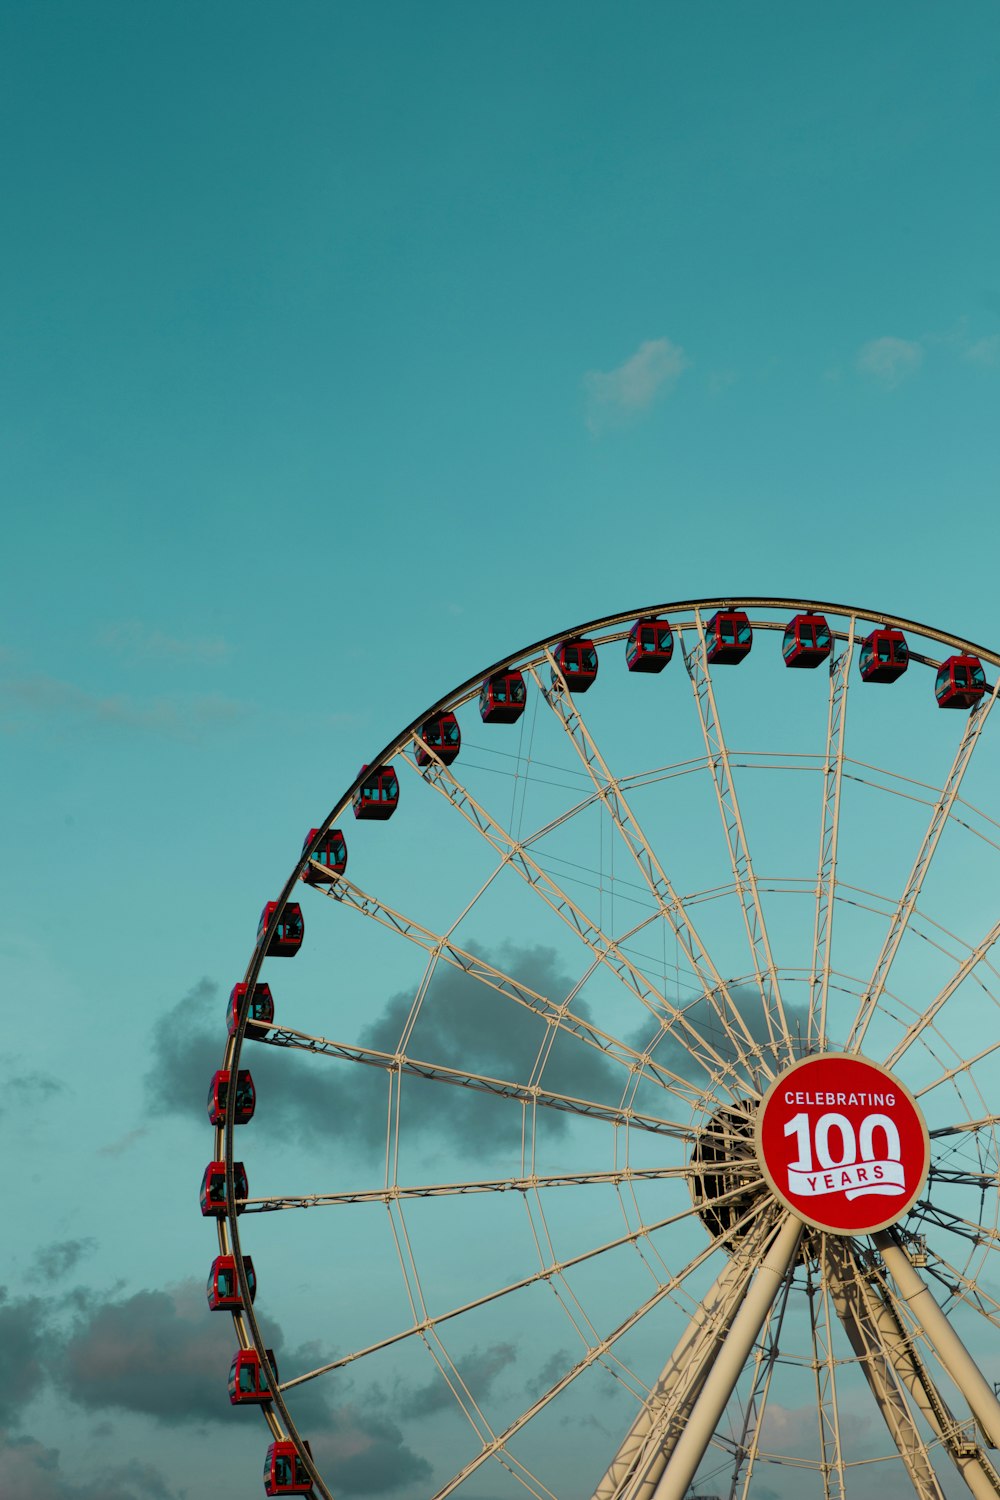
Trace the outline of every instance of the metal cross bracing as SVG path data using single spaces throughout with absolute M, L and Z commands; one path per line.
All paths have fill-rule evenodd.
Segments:
M 926 875 L 957 796 L 967 767 L 1000 689 L 1000 677 L 992 692 L 971 710 L 949 773 L 933 811 L 904 890 L 899 900 L 860 1006 L 847 1038 L 844 1050 L 859 1051 L 918 897 Z
M 729 1492 L 729 1500 L 749 1500 L 750 1488 L 761 1451 L 760 1442 L 774 1374 L 781 1350 L 780 1341 L 792 1286 L 793 1271 L 789 1270 L 775 1300 L 770 1309 L 754 1353 L 742 1428 L 737 1445 Z
M 898 1351 L 892 1338 L 893 1331 L 878 1300 L 873 1297 L 866 1275 L 848 1247 L 833 1237 L 827 1237 L 825 1244 L 824 1278 L 829 1287 L 834 1307 L 859 1363 L 873 1398 L 915 1491 L 921 1500 L 946 1500 L 906 1396 L 898 1364 Z
M 818 1433 L 824 1500 L 847 1500 L 840 1411 L 836 1382 L 837 1361 L 835 1357 L 830 1286 L 821 1271 L 827 1255 L 825 1235 L 820 1235 L 817 1258 L 808 1260 L 806 1270 L 806 1293 L 812 1345 L 812 1357 L 817 1403 Z
M 594 1500 L 649 1500 L 660 1480 L 721 1345 L 746 1294 L 758 1258 L 773 1230 L 774 1215 L 762 1215 L 753 1231 L 737 1247 L 704 1297 L 695 1306 L 692 1317 L 596 1490 Z
M 622 840 L 636 864 L 662 918 L 670 928 L 735 1054 L 752 1057 L 754 1070 L 769 1080 L 775 1075 L 759 1044 L 754 1038 L 726 983 L 710 956 L 682 902 L 627 801 L 622 782 L 613 776 L 550 650 L 545 652 L 554 680 L 553 688 L 546 688 L 536 668 L 530 671 L 541 695 L 550 706 L 569 739 Z
M 957 1421 L 936 1384 L 918 1345 L 918 1340 L 929 1349 L 968 1403 L 987 1446 L 995 1448 L 1000 1431 L 1000 1403 L 895 1238 L 888 1233 L 874 1237 L 882 1255 L 861 1268 L 860 1283 L 871 1307 L 893 1367 L 918 1411 L 941 1442 L 976 1500 L 992 1500 L 1000 1491 L 1000 1477 L 967 1423 Z M 881 1266 L 887 1267 L 896 1286 L 893 1290 Z
M 852 616 L 849 624 L 846 645 L 840 653 L 831 658 L 829 701 L 823 774 L 824 778 L 817 876 L 812 969 L 807 1032 L 807 1051 L 827 1048 L 827 1009 L 830 975 L 830 958 L 836 885 L 840 803 L 845 753 L 845 738 L 849 674 L 853 653 L 856 622 Z
M 618 940 L 605 934 L 542 867 L 530 853 L 524 841 L 515 839 L 488 813 L 451 771 L 432 755 L 431 763 L 421 770 L 409 754 L 402 757 L 418 776 L 442 795 L 540 897 L 602 965 L 608 968 L 658 1022 L 661 1036 L 670 1028 L 684 1041 L 692 1058 L 698 1061 L 711 1080 L 707 1087 L 698 1088 L 672 1072 L 666 1073 L 676 1091 L 706 1102 L 722 1087 L 734 1098 L 753 1086 L 748 1076 L 747 1059 L 741 1055 L 735 1063 L 722 1057 L 677 1006 L 631 961 Z
M 694 610 L 694 625 L 697 638 L 694 647 L 684 652 L 684 660 L 691 682 L 721 817 L 727 848 L 742 912 L 773 1056 L 792 1062 L 796 1053 L 782 1002 L 777 972 L 771 950 L 737 795 L 707 659 L 704 627 L 700 611 Z

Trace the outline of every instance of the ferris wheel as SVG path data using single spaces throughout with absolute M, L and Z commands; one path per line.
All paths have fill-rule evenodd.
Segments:
M 758 598 L 677 602 L 608 617 L 518 651 L 448 694 L 395 737 L 309 832 L 281 890 L 269 891 L 249 965 L 227 1001 L 227 1045 L 207 1101 L 216 1144 L 202 1183 L 202 1212 L 218 1221 L 208 1303 L 236 1325 L 229 1399 L 260 1408 L 270 1429 L 263 1480 L 266 1495 L 535 1496 L 542 1500 L 680 1500 L 697 1490 L 726 1500 L 1000 1495 L 1000 1148 L 1000 840 L 998 655 L 929 627 L 840 604 Z

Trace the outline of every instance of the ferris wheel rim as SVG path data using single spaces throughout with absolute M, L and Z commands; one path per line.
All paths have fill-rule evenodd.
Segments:
M 784 598 L 724 597 L 666 602 L 601 617 L 570 629 L 556 632 L 500 660 L 451 691 L 422 712 L 363 768 L 320 826 L 318 836 L 330 829 L 372 771 L 385 765 L 411 743 L 425 720 L 469 701 L 485 678 L 523 665 L 532 657 L 537 665 L 557 643 L 603 633 L 603 644 L 622 638 L 608 633 L 642 618 L 689 613 L 700 627 L 701 612 L 716 609 L 759 609 L 828 614 L 851 622 L 850 633 L 832 632 L 849 641 L 847 654 L 853 661 L 853 649 L 860 638 L 853 627 L 860 622 L 871 622 L 872 627 L 907 630 L 921 639 L 977 656 L 983 661 L 1000 668 L 1000 655 L 960 637 L 899 616 L 816 600 Z M 235 1090 L 230 1088 L 221 1135 L 226 1174 L 227 1216 L 217 1222 L 221 1253 L 234 1255 L 248 1337 L 242 1347 L 263 1350 L 263 1341 L 245 1280 L 239 1230 L 236 1220 L 233 1174 L 233 1136 L 235 1121 Z M 280 1388 L 275 1382 L 274 1410 L 263 1409 L 275 1438 L 290 1436 L 313 1476 L 313 1484 L 325 1500 L 333 1500 L 330 1490 L 300 1443 L 297 1426 L 287 1408 Z M 237 1068 L 247 1027 L 247 997 L 226 1049 L 226 1068 Z M 274 905 L 280 918 L 310 857 L 311 849 L 305 849 Z M 244 975 L 248 998 L 258 977 L 266 952 L 266 941 L 259 939 Z M 778 621 L 753 621 L 754 626 L 777 632 L 782 628 Z M 910 656 L 936 666 L 933 658 Z

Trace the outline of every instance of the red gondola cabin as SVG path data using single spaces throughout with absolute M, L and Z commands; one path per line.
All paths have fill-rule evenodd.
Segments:
M 243 1309 L 234 1255 L 218 1256 L 212 1263 L 206 1287 L 207 1300 L 210 1310 L 235 1312 Z M 251 1303 L 256 1298 L 256 1279 L 251 1257 L 243 1257 L 243 1262 Z
M 268 984 L 255 984 L 248 1009 L 248 1023 L 254 1021 L 269 1025 L 274 1021 L 274 1003 Z M 238 1026 L 239 1012 L 247 986 L 243 984 L 237 984 L 230 993 L 227 1009 L 227 1031 L 230 1036 L 235 1035 Z M 244 1034 L 248 1039 L 260 1035 L 249 1023 Z
M 832 650 L 832 637 L 825 617 L 819 614 L 803 613 L 794 616 L 785 629 L 782 644 L 782 654 L 786 666 L 792 668 L 815 668 L 830 657 Z
M 230 1367 L 228 1387 L 231 1405 L 246 1404 L 264 1405 L 272 1401 L 272 1394 L 268 1384 L 268 1374 L 256 1350 L 239 1349 L 233 1359 Z M 266 1353 L 268 1364 L 277 1380 L 277 1371 L 273 1351 L 268 1349 Z
M 743 660 L 752 648 L 752 630 L 746 613 L 742 611 L 718 611 L 711 618 L 705 627 L 706 649 L 706 661 L 711 664 L 737 664 Z
M 279 919 L 277 902 L 268 902 L 262 911 L 257 934 L 258 941 L 266 936 L 266 955 L 271 956 L 281 956 L 294 957 L 300 949 L 304 934 L 304 923 L 300 906 L 296 903 L 287 903 Z
M 598 656 L 593 641 L 587 638 L 564 640 L 556 645 L 553 654 L 559 673 L 572 693 L 586 692 L 596 679 L 598 672 Z M 560 686 L 560 676 L 554 671 L 552 677 L 553 686 Z
M 219 1070 L 213 1074 L 208 1092 L 207 1107 L 210 1124 L 216 1127 L 224 1125 L 230 1077 L 230 1071 Z M 251 1075 L 248 1070 L 239 1069 L 237 1075 L 234 1121 L 238 1125 L 247 1124 L 253 1115 L 255 1106 L 255 1093 Z
M 293 1443 L 289 1439 L 272 1443 L 268 1448 L 263 1473 L 265 1492 L 267 1496 L 284 1496 L 288 1495 L 307 1496 L 312 1494 L 312 1483 Z
M 311 861 L 301 873 L 301 880 L 314 886 L 331 885 L 347 868 L 347 848 L 343 833 L 338 829 L 329 829 L 321 837 L 311 856 Z M 309 849 L 317 835 L 318 829 L 314 828 L 309 830 L 302 847 L 303 855 Z M 317 864 L 323 866 L 322 871 L 316 868 Z
M 626 643 L 626 663 L 629 671 L 652 673 L 660 673 L 671 659 L 673 652 L 673 635 L 668 621 L 664 619 L 640 618 L 632 627 Z
M 385 820 L 392 816 L 398 804 L 399 794 L 398 780 L 391 763 L 376 769 L 368 776 L 354 795 L 352 804 L 355 817 L 360 819 Z M 362 772 L 367 771 L 368 767 L 363 765 Z
M 970 709 L 983 697 L 987 687 L 985 673 L 980 659 L 976 656 L 963 654 L 949 657 L 941 665 L 937 673 L 935 683 L 935 695 L 939 708 Z
M 526 700 L 526 689 L 523 675 L 519 670 L 499 673 L 484 680 L 479 696 L 479 710 L 482 721 L 486 723 L 512 723 L 517 721 L 524 712 Z
M 909 657 L 908 648 L 903 633 L 897 629 L 880 628 L 871 632 L 862 643 L 859 662 L 859 669 L 863 680 L 867 682 L 886 683 L 895 681 L 907 670 Z
M 433 763 L 433 757 L 425 747 L 429 747 L 445 766 L 450 765 L 459 755 L 461 743 L 460 729 L 455 715 L 450 712 L 430 718 L 422 724 L 419 731 L 419 741 L 415 748 L 415 756 L 418 766 L 425 767 Z
M 206 1167 L 202 1182 L 200 1198 L 202 1216 L 226 1217 L 226 1178 L 224 1161 L 214 1161 Z M 233 1162 L 235 1195 L 237 1199 L 245 1199 L 248 1195 L 248 1181 L 243 1162 Z M 237 1214 L 242 1212 L 242 1206 L 237 1205 Z

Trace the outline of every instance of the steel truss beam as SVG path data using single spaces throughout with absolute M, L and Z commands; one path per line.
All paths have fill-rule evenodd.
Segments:
M 951 996 L 984 958 L 1000 937 L 1000 920 L 998 920 L 978 945 L 964 958 L 946 984 L 924 1011 L 908 1028 L 905 1034 L 885 1059 L 883 1066 L 889 1069 L 894 1068 L 900 1059 L 928 1026 L 932 1025 L 938 1014 Z
M 685 1106 L 704 1097 L 692 1084 L 661 1068 L 634 1048 L 594 1024 L 579 1017 L 569 1008 L 572 994 L 564 1003 L 558 1004 L 453 942 L 448 935 L 435 933 L 412 918 L 387 905 L 342 875 L 324 893 L 331 899 L 375 921 L 420 947 L 432 957 L 457 969 L 539 1016 L 547 1026 L 556 1027 L 622 1064 L 634 1075 L 640 1073 L 678 1097 Z
M 789 1032 L 755 876 L 730 765 L 729 754 L 718 713 L 712 681 L 707 662 L 705 634 L 700 611 L 694 610 L 697 642 L 684 656 L 704 739 L 727 846 L 740 903 L 774 1059 L 780 1061 L 783 1053 L 788 1062 L 794 1061 L 794 1046 Z
M 653 1494 L 652 1500 L 683 1500 L 707 1449 L 717 1426 L 772 1306 L 794 1262 L 803 1229 L 802 1221 L 789 1214 L 782 1222 L 742 1301 L 725 1339 L 715 1358 Z
M 531 668 L 531 675 L 568 737 L 625 846 L 632 857 L 662 917 L 672 931 L 732 1047 L 736 1058 L 748 1052 L 768 1079 L 774 1077 L 774 1069 L 768 1065 L 758 1041 L 754 1039 L 729 989 L 704 945 L 679 895 L 670 881 L 626 799 L 621 781 L 612 775 L 550 650 L 545 653 L 556 681 L 552 689 L 546 688 L 537 669 Z M 734 1022 L 743 1039 L 733 1033 Z
M 659 1231 L 689 1219 L 697 1210 L 691 1206 L 663 1219 L 639 1227 L 589 1250 L 561 1261 L 555 1260 L 529 1275 L 434 1316 L 424 1318 L 366 1347 L 353 1351 L 319 1367 L 282 1382 L 279 1389 L 284 1391 L 341 1368 L 367 1356 L 416 1336 L 424 1336 L 428 1330 L 526 1288 L 562 1275 L 568 1270 L 615 1249 L 632 1244 Z M 671 1295 L 716 1247 L 710 1244 L 684 1268 L 658 1289 L 658 1294 Z M 730 1236 L 737 1235 L 751 1225 L 762 1211 L 762 1205 L 756 1203 L 729 1231 Z M 734 1201 L 746 1190 L 742 1186 L 720 1196 L 718 1202 Z M 643 1312 L 653 1305 L 657 1298 L 643 1306 Z
M 885 1231 L 874 1236 L 874 1241 L 909 1312 L 921 1326 L 938 1359 L 964 1397 L 987 1443 L 993 1448 L 1000 1447 L 1000 1403 L 993 1388 L 986 1380 L 923 1280 L 892 1233 Z
M 408 753 L 403 758 L 428 784 L 440 793 L 517 873 L 591 952 L 657 1020 L 663 1032 L 665 1017 L 711 1081 L 709 1087 L 699 1090 L 679 1075 L 662 1069 L 686 1102 L 712 1103 L 720 1084 L 734 1098 L 745 1097 L 749 1085 L 733 1063 L 723 1058 L 710 1044 L 685 1015 L 624 953 L 618 941 L 604 933 L 540 866 L 522 841 L 514 839 L 476 800 L 469 791 L 430 750 L 431 762 L 422 772 Z
M 885 985 L 891 967 L 920 894 L 924 879 L 959 792 L 966 769 L 1000 689 L 1000 677 L 988 698 L 981 699 L 969 715 L 948 776 L 933 809 L 929 823 L 904 890 L 893 914 L 882 948 L 863 996 L 846 1044 L 846 1051 L 859 1051 Z
M 513 1099 L 532 1107 L 538 1105 L 645 1131 L 691 1141 L 697 1134 L 690 1126 L 637 1112 L 628 1106 L 617 1107 L 545 1090 L 536 1085 L 527 1085 L 453 1068 L 396 1053 L 390 1053 L 308 1034 L 288 1027 L 271 1027 L 269 1033 L 260 1039 L 268 1045 L 295 1049 L 375 1067 L 394 1075 L 405 1075 L 468 1088 L 495 1096 Z
M 822 1269 L 826 1261 L 825 1235 L 820 1235 L 819 1274 L 816 1278 L 813 1260 L 809 1261 L 807 1268 L 807 1291 L 812 1339 L 824 1500 L 846 1500 L 846 1484 L 839 1407 L 836 1384 L 830 1287 Z
M 771 1221 L 764 1221 L 733 1254 L 700 1303 L 622 1444 L 595 1490 L 594 1500 L 650 1500 L 658 1482 L 752 1279 L 756 1258 L 768 1236 Z
M 879 1327 L 878 1309 L 865 1292 L 866 1282 L 858 1267 L 835 1237 L 827 1236 L 824 1240 L 823 1276 L 830 1289 L 835 1308 L 900 1457 L 920 1500 L 946 1500 L 903 1393 L 898 1373 L 892 1363 L 885 1345 L 884 1330 Z
M 856 621 L 851 617 L 845 649 L 831 659 L 829 699 L 820 837 L 816 889 L 813 953 L 806 1049 L 827 1050 L 827 1010 L 838 849 L 840 801 L 843 776 L 849 671 L 852 662 Z
M 617 1188 L 638 1181 L 660 1181 L 678 1177 L 689 1178 L 695 1169 L 686 1166 L 640 1169 L 628 1167 L 603 1172 L 551 1175 L 532 1174 L 519 1177 L 462 1181 L 439 1184 L 404 1185 L 394 1184 L 386 1187 L 322 1194 L 272 1196 L 242 1200 L 245 1212 L 267 1212 L 323 1206 L 347 1206 L 360 1203 L 388 1203 L 413 1199 L 509 1192 L 524 1194 L 563 1186 L 610 1185 Z
M 500 1434 L 435 1493 L 431 1500 L 443 1500 L 491 1457 L 501 1458 L 507 1443 L 521 1430 L 550 1402 L 571 1384 L 582 1372 L 607 1354 L 613 1345 L 665 1297 L 676 1292 L 690 1274 L 716 1252 L 719 1242 L 709 1244 L 679 1272 L 662 1285 L 609 1336 L 595 1344 L 581 1360 Z M 757 1205 L 735 1223 L 725 1238 L 737 1237 L 751 1226 L 767 1205 Z
M 741 1500 L 749 1500 L 750 1488 L 760 1453 L 760 1442 L 771 1384 L 780 1353 L 780 1340 L 792 1285 L 791 1272 L 785 1279 L 774 1302 L 768 1312 L 760 1339 L 754 1354 L 754 1364 L 741 1434 L 730 1485 L 729 1500 L 735 1500 L 739 1487 Z
M 859 1286 L 871 1319 L 881 1338 L 883 1348 L 897 1376 L 919 1412 L 938 1438 L 976 1500 L 995 1500 L 1000 1491 L 1000 1477 L 980 1447 L 970 1442 L 969 1434 L 955 1418 L 936 1386 L 917 1348 L 915 1338 L 907 1330 L 885 1282 L 876 1268 L 869 1270 L 855 1262 Z M 912 1268 L 903 1251 L 899 1251 L 911 1272 Z

